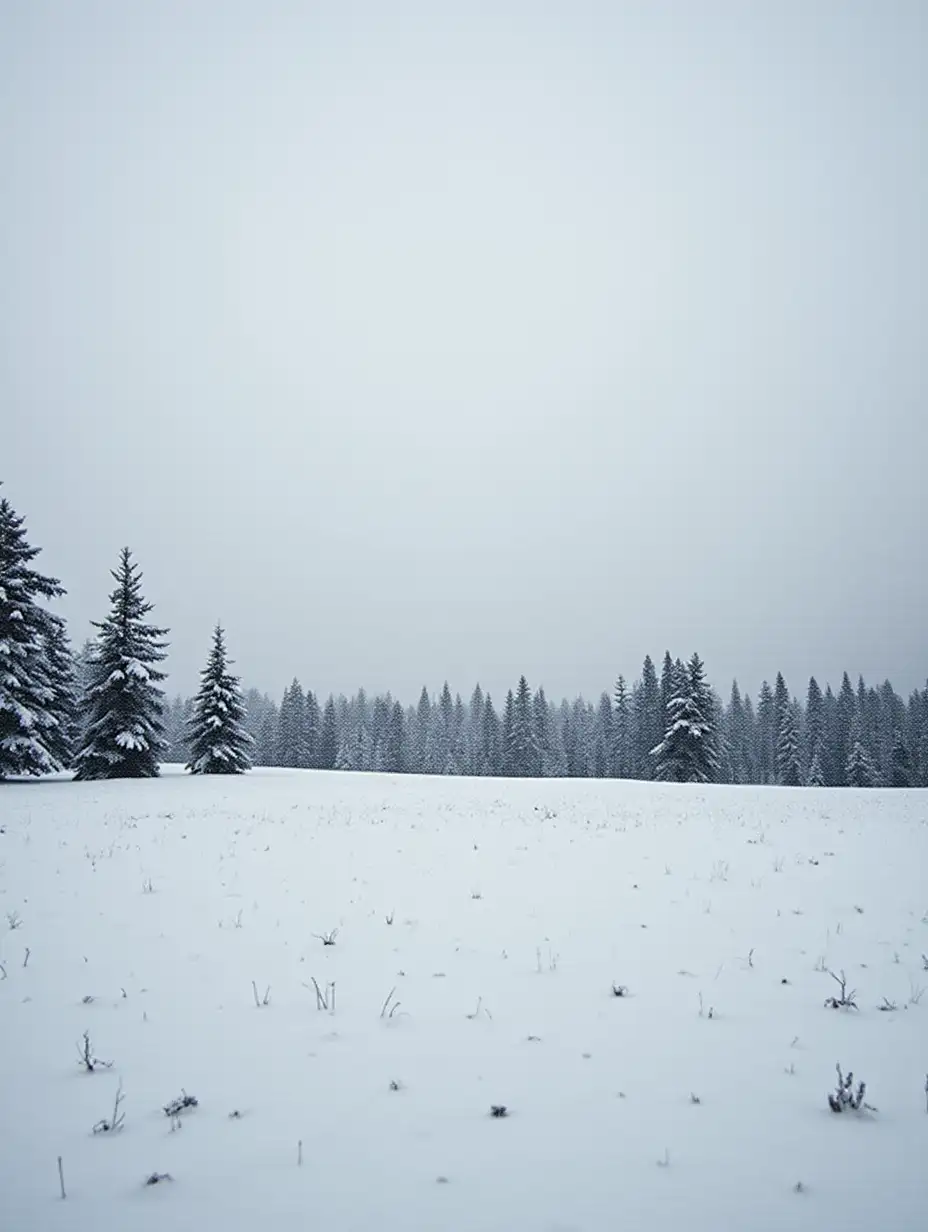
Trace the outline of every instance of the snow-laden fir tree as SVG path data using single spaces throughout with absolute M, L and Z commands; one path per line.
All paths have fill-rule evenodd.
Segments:
M 166 676 L 156 665 L 166 657 L 166 630 L 147 623 L 144 618 L 153 608 L 141 595 L 141 573 L 128 548 L 122 549 L 119 567 L 111 573 L 117 584 L 110 596 L 111 611 L 105 620 L 93 623 L 99 631 L 89 672 L 89 684 L 84 695 L 85 721 L 83 744 L 75 760 L 77 780 L 157 777 L 163 744 L 163 691 L 157 686 Z
M 244 726 L 246 711 L 239 679 L 231 671 L 222 626 L 217 623 L 208 662 L 202 672 L 200 688 L 194 700 L 194 709 L 186 730 L 191 756 L 186 768 L 194 774 L 239 774 L 251 768 L 252 738 Z
M 812 787 L 821 787 L 825 786 L 825 777 L 820 757 L 819 745 L 817 745 L 813 752 L 807 777 L 807 786 Z
M 895 733 L 890 755 L 889 784 L 895 788 L 906 788 L 912 786 L 912 773 L 911 760 L 901 730 L 897 729 Z
M 775 757 L 778 783 L 785 786 L 799 786 L 801 782 L 801 757 L 799 720 L 794 706 L 788 703 L 784 705 L 778 717 L 778 727 Z
M 4 497 L 0 502 L 0 780 L 10 775 L 35 775 L 63 769 L 70 761 L 74 721 L 74 690 L 73 663 L 62 619 L 41 604 L 65 594 L 57 579 L 43 575 L 30 567 L 40 550 L 29 545 L 23 520 Z
M 848 755 L 845 772 L 847 786 L 869 788 L 877 786 L 877 773 L 870 754 L 858 738 L 852 738 L 851 750 Z
M 663 740 L 653 751 L 656 761 L 656 777 L 662 781 L 691 782 L 716 782 L 719 768 L 716 706 L 710 689 L 705 679 L 703 663 L 695 653 L 687 666 L 678 661 L 674 666 L 671 681 L 671 694 L 668 706 L 668 726 Z

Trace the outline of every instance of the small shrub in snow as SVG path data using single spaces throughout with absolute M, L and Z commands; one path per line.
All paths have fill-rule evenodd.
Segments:
M 156 1185 L 165 1182 L 169 1182 L 173 1181 L 173 1177 L 168 1173 L 151 1172 L 146 1179 L 144 1183 L 146 1187 Z
M 628 996 L 628 990 L 627 986 L 621 984 L 613 983 L 612 986 L 612 995 L 617 998 L 624 998 Z
M 163 1107 L 164 1114 L 170 1118 L 178 1117 L 181 1113 L 190 1109 L 198 1107 L 198 1099 L 194 1096 L 188 1094 L 182 1087 L 181 1095 L 172 1100 Z
M 490 1116 L 495 1119 L 499 1119 L 507 1117 L 510 1114 L 506 1105 L 497 1105 L 493 1104 L 490 1109 Z
M 838 983 L 840 990 L 839 995 L 826 998 L 824 1004 L 827 1008 L 840 1009 L 858 1009 L 856 1002 L 856 989 L 848 993 L 846 986 L 847 982 L 844 971 L 837 975 L 829 970 L 828 974 Z
M 313 936 L 320 940 L 324 946 L 334 946 L 339 932 L 338 927 L 329 932 L 322 934 L 313 934 Z
M 267 986 L 263 997 L 259 998 L 258 988 L 254 980 L 252 982 L 253 994 L 256 1006 L 257 1008 L 267 1007 L 269 1004 L 271 987 Z
M 22 919 L 17 911 L 8 912 L 6 917 L 9 928 L 13 932 L 22 926 Z
M 82 1043 L 77 1045 L 79 1056 L 79 1064 L 89 1073 L 93 1073 L 98 1068 L 109 1068 L 113 1065 L 112 1061 L 104 1061 L 94 1056 L 89 1031 L 84 1031 L 82 1038 Z
M 882 1012 L 894 1012 L 898 1008 L 897 1003 L 889 1001 L 888 999 L 884 997 L 882 1003 L 878 1008 Z
M 865 1111 L 876 1111 L 873 1107 L 865 1102 L 866 1084 L 862 1081 L 854 1089 L 854 1079 L 853 1072 L 849 1071 L 846 1077 L 842 1076 L 841 1064 L 837 1063 L 836 1068 L 838 1078 L 835 1092 L 828 1095 L 828 1104 L 832 1111 L 838 1115 L 846 1111 L 860 1112 Z
M 924 986 L 916 984 L 914 980 L 910 979 L 910 988 L 909 1005 L 918 1006 L 926 990 Z

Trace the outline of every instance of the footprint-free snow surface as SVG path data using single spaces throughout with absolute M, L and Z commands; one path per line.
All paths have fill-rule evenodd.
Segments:
M 928 969 L 928 793 L 674 787 L 624 782 L 467 780 L 264 771 L 239 779 L 191 779 L 170 771 L 157 781 L 99 784 L 29 783 L 0 786 L 0 1226 L 7 1232 L 342 1230 L 601 1230 L 925 1229 L 928 1220 Z M 869 1111 L 829 1111 L 837 1062 L 865 1082 Z M 842 990 L 829 971 L 844 977 L 858 1009 L 825 1007 Z M 172 1118 L 163 1108 L 185 1092 L 198 1102 Z M 105 1131 L 121 1083 L 121 1129 Z M 94 1073 L 78 1064 L 87 1031 Z

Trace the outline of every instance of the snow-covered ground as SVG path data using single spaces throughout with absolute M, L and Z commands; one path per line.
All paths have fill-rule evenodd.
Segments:
M 112 784 L 22 783 L 0 791 L 0 1109 L 0 1227 L 10 1232 L 193 1229 L 599 1230 L 928 1228 L 928 999 L 912 1004 L 928 981 L 928 793 L 669 787 L 621 782 L 460 780 L 264 771 L 231 781 L 166 775 L 157 781 Z M 826 1106 L 838 1062 L 866 1081 L 873 1115 L 833 1114 Z M 824 1008 L 839 986 L 821 967 L 845 971 L 860 1011 Z M 161 1107 L 184 1089 L 200 1101 L 175 1131 Z M 120 1133 L 92 1135 L 93 1124 L 109 1116 L 121 1081 L 125 1122 Z M 75 1049 L 85 1030 L 108 1067 L 83 1073 Z M 335 986 L 335 1009 L 318 1010 L 312 979 Z M 67 1199 L 60 1198 L 57 1156 L 62 1156 Z M 339 929 L 331 947 L 313 936 Z M 153 1171 L 174 1178 L 146 1188 Z

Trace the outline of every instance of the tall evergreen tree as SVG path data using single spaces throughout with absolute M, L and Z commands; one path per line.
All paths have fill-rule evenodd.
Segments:
M 801 782 L 801 766 L 800 733 L 796 711 L 792 705 L 786 704 L 779 716 L 776 755 L 777 779 L 780 784 L 786 786 L 799 786 Z
M 633 709 L 635 762 L 634 773 L 636 778 L 651 779 L 654 775 L 654 761 L 650 751 L 661 741 L 664 729 L 661 690 L 651 656 L 646 654 L 639 688 L 635 691 Z
M 821 787 L 825 786 L 825 776 L 820 757 L 820 746 L 816 746 L 813 753 L 807 776 L 807 785 L 811 787 Z
M 533 698 L 526 677 L 521 675 L 513 703 L 509 742 L 509 757 L 512 774 L 521 777 L 539 777 L 541 772 L 541 756 L 534 723 Z
M 141 573 L 128 548 L 123 548 L 118 568 L 112 572 L 116 585 L 110 596 L 111 610 L 105 620 L 93 624 L 99 630 L 90 683 L 84 699 L 87 715 L 83 746 L 75 759 L 77 780 L 154 777 L 158 774 L 163 730 L 163 692 L 158 686 L 166 674 L 155 666 L 166 658 L 166 630 L 147 623 L 144 618 L 153 608 L 141 595 Z
M 596 713 L 594 747 L 594 776 L 598 778 L 611 777 L 613 772 L 613 724 L 612 703 L 608 693 L 602 692 Z
M 618 674 L 614 688 L 612 714 L 612 774 L 619 778 L 633 778 L 634 762 L 631 703 L 624 675 Z
M 825 730 L 824 703 L 821 690 L 814 676 L 808 681 L 805 715 L 803 764 L 807 769 L 807 778 L 812 760 L 816 752 L 821 753 Z M 822 772 L 821 755 L 819 765 Z
M 850 751 L 848 755 L 845 773 L 847 786 L 869 788 L 876 785 L 876 773 L 871 757 L 859 738 L 852 737 Z
M 266 709 L 262 718 L 256 742 L 256 764 L 263 766 L 275 766 L 279 764 L 278 746 L 279 714 L 277 706 L 272 702 Z
M 906 788 L 912 786 L 912 771 L 911 760 L 901 730 L 897 729 L 891 751 L 890 760 L 890 771 L 886 780 L 893 788 Z
M 428 774 L 440 772 L 440 767 L 433 766 L 432 707 L 427 687 L 423 686 L 420 695 L 417 707 L 415 735 L 415 772 L 423 774 Z
M 668 727 L 663 741 L 654 750 L 657 761 L 656 777 L 663 781 L 690 782 L 713 782 L 717 778 L 719 766 L 714 698 L 705 679 L 703 663 L 695 652 L 687 666 L 678 661 L 674 668 L 672 692 L 668 710 Z
M 765 679 L 762 683 L 757 706 L 757 759 L 760 783 L 767 784 L 775 781 L 775 753 L 776 709 L 775 696 L 768 683 Z
M 406 730 L 405 715 L 401 702 L 397 701 L 392 706 L 387 727 L 384 763 L 384 768 L 387 772 L 397 774 L 405 772 L 406 768 Z
M 23 516 L 17 515 L 5 497 L 0 502 L 0 780 L 11 775 L 36 775 L 62 769 L 70 762 L 74 720 L 73 666 L 63 621 L 42 604 L 66 593 L 57 579 L 39 573 L 30 566 L 40 550 L 28 544 Z
M 488 692 L 484 699 L 481 730 L 481 757 L 479 774 L 495 777 L 503 774 L 502 732 L 500 722 L 491 696 Z
M 335 768 L 338 750 L 338 732 L 336 711 L 334 699 L 330 694 L 324 706 L 320 733 L 318 753 L 318 764 L 320 769 L 330 770 Z
M 857 707 L 857 696 L 851 683 L 847 671 L 843 675 L 842 684 L 837 700 L 833 741 L 833 761 L 837 774 L 835 785 L 841 786 L 848 783 L 847 770 L 850 754 L 853 749 L 855 727 L 858 718 Z
M 246 711 L 239 678 L 230 671 L 231 662 L 228 658 L 222 626 L 217 623 L 207 664 L 201 674 L 201 685 L 194 701 L 193 713 L 188 724 L 188 740 L 190 748 L 190 759 L 186 768 L 194 774 L 238 774 L 251 768 L 251 752 L 254 742 L 244 726 Z

